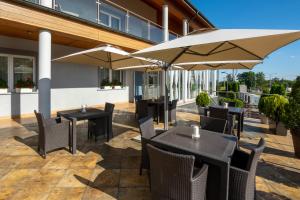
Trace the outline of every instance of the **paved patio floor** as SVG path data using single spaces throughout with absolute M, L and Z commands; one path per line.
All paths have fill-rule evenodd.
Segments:
M 133 112 L 134 104 L 121 104 L 116 106 L 114 117 L 113 131 L 115 136 L 110 142 L 106 143 L 104 138 L 96 142 L 93 140 L 87 141 L 87 123 L 78 123 L 78 153 L 74 156 L 64 149 L 47 154 L 47 159 L 41 158 L 37 153 L 37 126 L 35 118 L 31 117 L 19 120 L 0 119 L 0 199 L 85 199 L 105 199 L 135 200 L 150 199 L 149 183 L 145 172 L 141 177 L 138 172 L 140 161 L 140 144 L 131 138 L 139 135 Z M 261 158 L 257 173 L 257 199 L 300 199 L 300 159 L 294 158 L 291 136 L 278 136 L 267 133 L 266 127 L 253 118 L 247 118 L 245 128 L 241 141 L 241 146 L 247 148 L 257 143 L 260 137 L 266 137 L 267 146 Z M 195 114 L 178 112 L 178 125 L 195 123 L 199 122 L 199 116 Z

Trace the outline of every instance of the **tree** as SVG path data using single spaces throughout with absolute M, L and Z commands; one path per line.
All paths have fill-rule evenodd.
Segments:
M 237 76 L 239 81 L 241 84 L 245 84 L 247 86 L 248 90 L 249 90 L 254 87 L 255 83 L 255 73 L 250 71 L 251 72 L 244 72 L 237 75 L 239 76 Z
M 271 87 L 270 94 L 274 94 L 285 95 L 286 93 L 286 88 L 284 84 L 278 83 L 273 83 Z
M 256 88 L 258 88 L 262 90 L 266 84 L 265 75 L 263 72 L 258 72 L 258 74 L 257 72 L 255 76 L 256 78 Z

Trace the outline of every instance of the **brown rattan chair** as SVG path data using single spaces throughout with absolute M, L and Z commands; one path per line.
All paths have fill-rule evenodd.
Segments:
M 141 135 L 141 143 L 142 147 L 141 154 L 140 175 L 142 174 L 142 170 L 145 169 L 149 170 L 149 160 L 146 146 L 149 141 L 154 137 L 157 135 L 162 133 L 164 131 L 162 130 L 155 130 L 154 127 L 153 122 L 153 118 L 150 116 L 149 116 L 139 120 L 139 127 Z
M 229 114 L 228 108 L 221 108 L 213 107 L 209 107 L 209 117 L 217 118 L 220 119 L 227 120 L 226 132 L 224 133 L 231 135 L 233 134 L 233 130 L 235 125 L 235 117 L 233 115 Z
M 173 121 L 176 125 L 177 120 L 176 115 L 177 104 L 178 100 L 171 100 L 173 101 L 169 102 L 168 107 L 168 121 L 172 123 Z M 160 118 L 163 123 L 164 120 L 164 107 L 162 106 L 160 110 Z
M 107 139 L 108 142 L 110 137 L 109 133 L 110 134 L 108 130 L 112 128 L 112 121 L 113 113 L 115 105 L 110 103 L 105 103 L 105 107 L 104 111 L 110 113 L 109 119 L 106 118 L 108 117 L 103 117 L 95 119 L 90 119 L 88 122 L 88 135 L 89 139 L 92 135 L 95 137 L 95 141 L 97 141 L 97 137 L 101 135 L 105 135 L 106 133 Z M 109 124 L 108 122 L 107 120 L 109 120 Z M 113 136 L 114 135 L 110 136 L 113 137 Z M 108 127 L 109 126 L 111 127 Z M 111 132 L 112 134 L 112 131 Z
M 221 133 L 225 133 L 226 130 L 227 120 L 216 118 L 209 117 L 201 115 L 200 116 L 200 123 L 201 129 L 203 129 L 215 132 Z
M 204 164 L 200 169 L 194 167 L 195 157 L 191 155 L 185 155 L 168 152 L 157 148 L 149 144 L 148 143 L 147 148 L 149 153 L 150 163 L 150 179 L 152 199 L 155 200 L 164 200 L 168 199 L 177 200 L 204 200 L 205 198 L 207 179 L 208 165 Z
M 69 146 L 69 150 L 70 148 L 70 141 L 69 122 L 67 121 L 62 121 L 61 118 L 49 119 L 45 119 L 42 114 L 34 110 L 35 115 L 37 119 L 39 129 L 38 142 L 38 150 L 39 154 L 45 158 L 46 158 L 46 153 L 53 150 L 66 147 Z
M 245 152 L 240 150 L 236 150 L 233 155 L 231 162 L 229 182 L 229 200 L 255 200 L 255 180 L 257 164 L 260 156 L 265 146 L 265 142 L 264 139 L 261 139 L 256 147 L 252 149 L 251 153 L 249 154 Z

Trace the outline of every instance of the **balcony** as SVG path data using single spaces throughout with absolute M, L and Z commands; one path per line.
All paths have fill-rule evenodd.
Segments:
M 88 0 L 84 1 L 78 0 L 54 0 L 53 5 L 53 9 L 68 15 L 92 22 L 105 27 L 113 30 L 117 32 L 125 33 L 142 39 L 150 41 L 154 43 L 159 43 L 163 41 L 163 28 L 159 25 L 149 20 L 118 5 L 106 0 Z M 169 41 L 178 37 L 177 34 L 169 31 Z M 36 4 L 40 4 L 40 0 L 24 0 Z

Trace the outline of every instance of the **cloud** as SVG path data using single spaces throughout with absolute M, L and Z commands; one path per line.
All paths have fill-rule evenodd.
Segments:
M 289 57 L 293 59 L 297 56 L 292 55 Z

